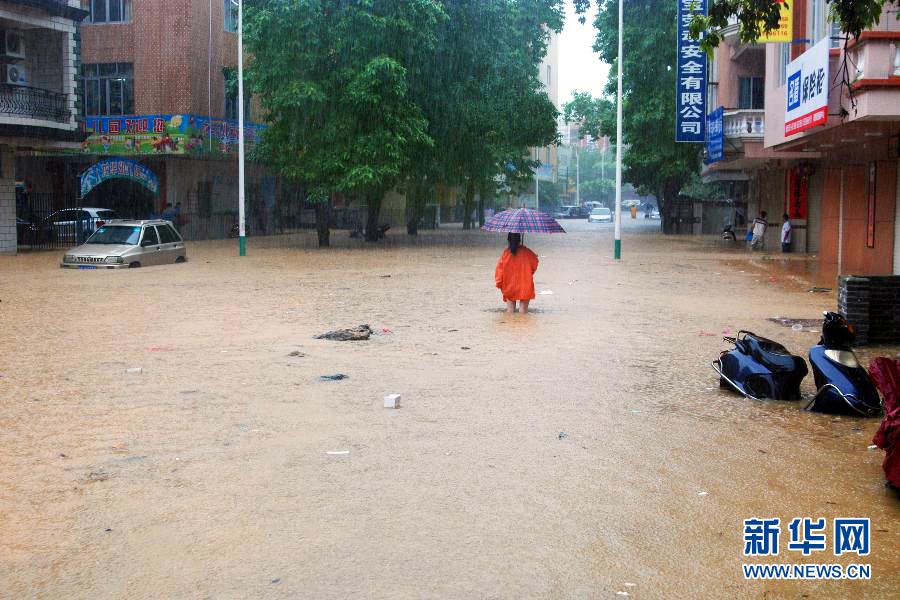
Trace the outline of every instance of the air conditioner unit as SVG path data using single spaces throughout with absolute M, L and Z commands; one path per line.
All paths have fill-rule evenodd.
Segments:
M 0 31 L 0 42 L 3 45 L 0 48 L 2 56 L 7 58 L 24 59 L 26 56 L 24 39 L 21 31 L 9 29 Z
M 28 86 L 30 81 L 30 77 L 25 67 L 17 64 L 8 64 L 6 65 L 2 65 L 2 70 L 0 70 L 0 82 L 11 85 Z

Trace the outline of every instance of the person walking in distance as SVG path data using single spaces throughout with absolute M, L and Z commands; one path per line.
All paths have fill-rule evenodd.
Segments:
M 792 237 L 792 231 L 793 227 L 789 216 L 786 212 L 783 216 L 784 221 L 781 232 L 781 245 L 783 253 L 791 253 Z
M 768 225 L 766 218 L 767 214 L 766 211 L 761 211 L 760 216 L 754 219 L 751 228 L 752 236 L 750 244 L 750 249 L 753 250 L 759 249 L 764 247 L 765 235 Z

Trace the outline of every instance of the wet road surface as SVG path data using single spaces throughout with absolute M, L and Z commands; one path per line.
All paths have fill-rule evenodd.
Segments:
M 867 449 L 878 422 L 804 413 L 791 403 L 746 401 L 721 390 L 709 363 L 724 346 L 721 335 L 742 328 L 775 338 L 803 356 L 819 336 L 770 323 L 769 316 L 815 318 L 836 303 L 833 294 L 809 294 L 800 280 L 763 271 L 766 261 L 704 241 L 656 236 L 653 223 L 626 220 L 622 262 L 612 261 L 612 227 L 566 220 L 566 236 L 527 236 L 525 243 L 541 256 L 536 298 L 532 316 L 505 316 L 491 277 L 504 238 L 473 232 L 427 232 L 415 244 L 396 236 L 385 246 L 360 249 L 335 234 L 338 247 L 328 251 L 293 248 L 293 238 L 250 239 L 248 258 L 237 258 L 235 241 L 192 244 L 188 264 L 123 271 L 61 271 L 58 252 L 0 258 L 0 598 L 620 598 L 895 598 L 900 585 L 900 500 L 882 484 L 881 452 Z M 867 558 L 782 552 L 777 562 L 871 563 L 871 581 L 747 582 L 742 576 L 743 518 L 781 517 L 783 548 L 790 518 L 871 517 L 873 550 Z M 378 332 L 367 342 L 343 343 L 312 339 L 321 332 L 363 323 Z M 402 393 L 400 410 L 383 409 L 382 396 Z M 342 381 L 320 381 L 320 375 L 347 374 Z

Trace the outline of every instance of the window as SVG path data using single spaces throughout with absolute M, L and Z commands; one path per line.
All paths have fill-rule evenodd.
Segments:
M 157 228 L 159 235 L 161 243 L 165 244 L 170 243 L 174 243 L 179 241 L 174 231 L 170 226 L 166 225 L 167 226 L 158 226 Z
M 143 238 L 142 245 L 157 245 L 159 242 L 155 227 L 151 226 L 144 227 L 144 234 Z
M 826 14 L 825 0 L 812 0 L 809 3 L 809 20 L 808 33 L 807 37 L 811 40 L 811 44 L 817 43 L 825 36 Z
M 779 86 L 783 86 L 786 82 L 786 70 L 788 65 L 791 61 L 790 50 L 791 52 L 791 43 L 780 43 L 779 62 L 778 66 L 779 72 Z
M 86 64 L 81 66 L 81 79 L 83 98 L 83 108 L 85 116 L 105 116 L 128 115 L 134 114 L 134 88 L 132 63 L 104 63 L 102 64 Z
M 238 28 L 238 0 L 224 0 L 224 29 L 228 32 L 236 33 Z
M 739 103 L 738 108 L 743 109 L 764 109 L 764 86 L 762 77 L 739 77 Z
M 843 33 L 841 32 L 840 23 L 831 22 L 830 26 L 831 48 L 841 48 L 845 37 Z
M 123 23 L 132 21 L 132 0 L 81 0 L 82 9 L 89 11 L 90 16 L 86 21 L 94 23 Z

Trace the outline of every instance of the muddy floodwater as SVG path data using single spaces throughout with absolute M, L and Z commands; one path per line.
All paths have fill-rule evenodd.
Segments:
M 622 262 L 612 261 L 612 227 L 565 221 L 569 235 L 525 237 L 539 255 L 538 294 L 532 315 L 505 316 L 492 274 L 504 238 L 476 232 L 425 232 L 416 244 L 394 235 L 386 245 L 363 247 L 335 232 L 336 249 L 315 251 L 308 236 L 250 239 L 247 258 L 238 258 L 236 241 L 190 243 L 187 264 L 118 271 L 58 270 L 59 252 L 0 257 L 0 598 L 580 598 L 897 598 L 900 593 L 900 499 L 883 485 L 880 450 L 867 449 L 879 421 L 800 412 L 796 403 L 748 401 L 720 389 L 709 363 L 725 346 L 720 337 L 743 328 L 777 339 L 802 356 L 819 337 L 809 326 L 800 332 L 768 320 L 776 316 L 813 320 L 836 305 L 834 292 L 808 293 L 800 263 L 779 263 L 699 240 L 664 238 L 642 219 L 626 222 Z M 871 519 L 871 555 L 833 557 L 831 546 L 808 557 L 787 550 L 787 522 L 795 517 Z M 743 563 L 870 563 L 869 581 L 746 581 L 740 568 Z M 753 517 L 782 519 L 781 553 L 777 559 L 744 558 L 742 520 Z M 367 342 L 314 340 L 322 332 L 366 323 L 376 332 Z M 383 409 L 385 394 L 402 394 L 400 409 Z M 865 352 L 894 355 L 897 347 Z

